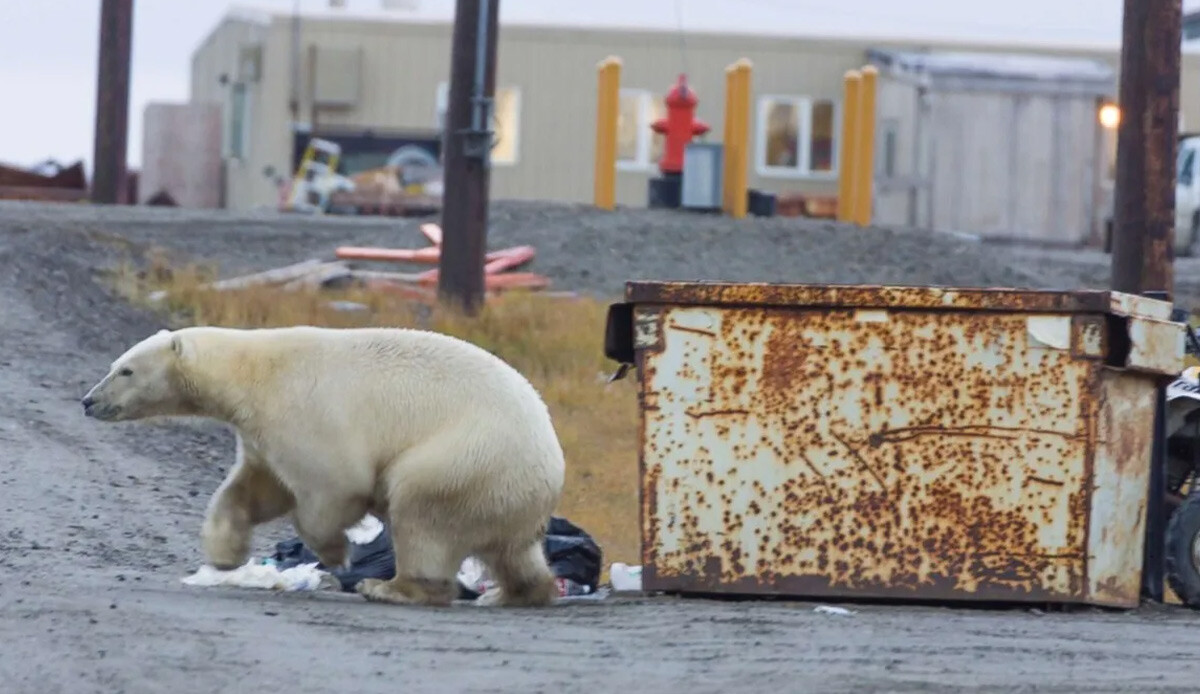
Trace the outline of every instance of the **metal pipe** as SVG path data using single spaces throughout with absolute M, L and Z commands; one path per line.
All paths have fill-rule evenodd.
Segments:
M 300 0 L 294 0 L 291 24 L 290 69 L 290 97 L 289 106 L 293 123 L 293 132 L 300 116 L 300 99 L 299 92 L 300 70 L 300 60 L 299 56 L 301 35 L 300 28 Z
M 478 133 L 484 130 L 487 123 L 484 90 L 488 37 L 487 33 L 488 11 L 488 0 L 481 0 L 477 20 L 477 28 L 475 58 L 475 70 L 473 86 L 473 96 L 472 129 Z

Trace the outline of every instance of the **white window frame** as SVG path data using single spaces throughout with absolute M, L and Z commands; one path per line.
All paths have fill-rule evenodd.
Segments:
M 249 159 L 251 126 L 252 100 L 253 90 L 250 84 L 242 82 L 231 82 L 227 98 L 224 104 L 222 130 L 222 150 L 225 158 L 240 161 Z M 239 138 L 240 147 L 238 151 L 234 151 L 234 136 L 233 129 L 236 100 L 234 96 L 234 89 L 240 87 L 242 91 L 242 108 Z
M 616 160 L 616 168 L 621 171 L 643 172 L 657 168 L 657 162 L 651 160 L 651 155 L 654 133 L 650 127 L 654 119 L 654 103 L 655 95 L 648 89 L 622 87 L 619 91 L 619 97 L 637 97 L 640 101 L 638 115 L 636 155 L 634 159 L 622 159 L 618 156 Z
M 755 140 L 756 170 L 760 176 L 774 178 L 831 180 L 837 178 L 840 164 L 840 152 L 842 137 L 842 115 L 841 103 L 837 98 L 773 94 L 763 94 L 758 98 Z M 766 158 L 768 104 L 782 102 L 792 104 L 799 113 L 797 153 L 797 164 L 793 167 L 767 165 Z M 828 171 L 811 171 L 811 149 L 812 107 L 814 102 L 831 102 L 833 106 L 833 139 L 831 156 L 832 168 Z
M 513 139 L 512 159 L 496 158 L 494 149 L 489 160 L 492 165 L 509 166 L 516 166 L 519 162 L 520 158 L 522 107 L 522 90 L 518 87 L 510 85 L 496 85 L 497 90 L 504 90 L 512 92 L 514 100 L 514 116 L 515 122 L 512 135 Z M 448 97 L 449 81 L 442 81 L 437 84 L 435 93 L 434 120 L 434 127 L 440 130 L 443 126 L 442 121 L 448 107 Z M 494 130 L 496 116 L 495 105 L 493 100 L 492 117 Z

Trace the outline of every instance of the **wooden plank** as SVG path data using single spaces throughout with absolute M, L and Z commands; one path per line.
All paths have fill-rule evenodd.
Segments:
M 364 247 L 341 246 L 336 249 L 335 254 L 339 259 L 394 262 L 438 263 L 440 259 L 440 247 L 435 246 L 418 249 L 399 249 Z
M 406 262 L 436 264 L 440 262 L 441 246 L 433 246 L 417 249 L 404 249 L 346 246 L 336 248 L 335 254 L 339 259 L 390 262 Z M 537 254 L 533 246 L 516 246 L 489 252 L 484 259 L 488 262 L 515 257 L 525 258 L 517 265 L 526 263 Z
M 536 250 L 531 246 L 522 246 L 509 249 L 502 256 L 491 259 L 485 264 L 484 271 L 485 275 L 491 275 L 498 274 L 507 270 L 519 267 L 531 261 L 536 256 Z
M 221 280 L 201 286 L 202 289 L 222 291 L 275 284 L 281 284 L 304 277 L 312 273 L 321 271 L 329 266 L 341 266 L 341 263 L 330 263 L 317 259 L 310 259 L 299 263 Z M 161 300 L 167 295 L 162 289 L 151 293 L 147 298 L 154 303 Z
M 431 222 L 420 225 L 420 230 L 433 245 L 440 246 L 442 242 L 443 236 L 441 226 Z

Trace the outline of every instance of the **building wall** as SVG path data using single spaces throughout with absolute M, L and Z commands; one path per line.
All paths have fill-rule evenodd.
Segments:
M 221 171 L 224 205 L 237 210 L 263 204 L 274 204 L 276 197 L 273 185 L 263 185 L 262 166 L 270 158 L 264 150 L 262 134 L 273 129 L 285 130 L 288 123 L 276 119 L 273 109 L 260 113 L 274 99 L 263 94 L 280 81 L 280 76 L 270 73 L 280 68 L 264 58 L 260 61 L 258 78 L 240 74 L 239 65 L 242 48 L 263 45 L 267 33 L 264 27 L 256 23 L 235 19 L 227 19 L 220 23 L 194 53 L 191 72 L 190 97 L 193 102 L 219 104 L 222 124 L 220 144 L 224 164 Z M 244 89 L 241 101 L 246 106 L 243 114 L 237 119 L 235 89 Z M 286 66 L 281 78 L 287 80 Z M 286 108 L 286 90 L 283 97 Z
M 933 229 L 972 232 L 988 237 L 1071 244 L 1083 242 L 1092 233 L 1090 207 L 1096 151 L 1096 105 L 1093 99 L 1081 96 L 1023 95 L 951 92 L 934 94 L 934 122 L 940 134 L 933 150 Z
M 143 122 L 143 163 L 139 176 L 139 205 L 160 192 L 168 193 L 181 208 L 218 208 L 221 202 L 221 176 L 222 160 L 219 148 L 222 134 L 221 110 L 219 104 L 208 102 L 179 104 L 153 102 L 145 107 Z
M 626 154 L 641 153 L 641 161 L 620 162 L 617 180 L 618 204 L 640 206 L 646 204 L 646 180 L 657 173 L 653 161 L 656 137 L 646 134 L 649 123 L 678 74 L 685 71 L 699 98 L 698 115 L 712 127 L 707 139 L 719 142 L 723 127 L 724 69 L 738 58 L 749 57 L 754 63 L 750 185 L 774 192 L 797 191 L 832 195 L 836 190 L 836 172 L 805 174 L 797 170 L 765 172 L 760 166 L 758 138 L 765 118 L 759 104 L 769 96 L 785 97 L 773 111 L 784 116 L 812 106 L 801 99 L 833 101 L 833 124 L 840 127 L 840 97 L 844 72 L 865 64 L 865 44 L 841 41 L 701 35 L 687 34 L 683 45 L 676 34 L 512 27 L 501 27 L 497 79 L 499 105 L 506 114 L 517 113 L 515 143 L 506 141 L 493 161 L 492 192 L 497 198 L 535 198 L 583 201 L 591 200 L 597 63 L 611 54 L 622 58 L 625 113 L 633 114 L 640 97 L 643 115 L 627 142 Z M 449 75 L 451 25 L 328 20 L 302 24 L 302 44 L 327 49 L 361 50 L 361 68 L 357 102 L 352 108 L 312 111 L 309 85 L 302 92 L 301 120 L 323 126 L 425 131 L 437 124 L 440 91 Z M 268 27 L 226 20 L 197 52 L 193 67 L 193 97 L 229 100 L 230 89 L 217 84 L 217 75 L 236 68 L 238 43 L 263 41 L 261 80 L 247 88 L 250 125 L 244 154 L 227 165 L 229 206 L 274 205 L 278 195 L 276 184 L 264 171 L 291 176 L 288 99 L 290 18 L 278 15 Z M 1182 101 L 1185 122 L 1200 124 L 1200 85 L 1195 84 L 1200 56 L 1186 54 Z M 1061 55 L 1097 57 L 1116 67 L 1119 53 L 1059 51 Z M 950 49 L 1004 50 L 985 46 L 937 46 Z M 879 47 L 920 48 L 911 44 L 878 43 Z M 829 115 L 829 108 L 818 108 L 816 122 Z M 838 151 L 837 138 L 825 148 Z

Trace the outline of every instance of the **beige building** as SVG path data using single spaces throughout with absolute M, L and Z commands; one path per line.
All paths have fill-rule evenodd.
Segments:
M 710 141 L 721 139 L 725 67 L 743 56 L 754 62 L 750 186 L 771 192 L 835 193 L 843 73 L 868 63 L 870 51 L 967 51 L 1090 59 L 1112 71 L 1107 94 L 1084 90 L 1094 112 L 1116 95 L 1121 0 L 1110 0 L 1101 26 L 1075 12 L 1047 17 L 1044 1 L 1011 0 L 975 22 L 948 16 L 931 29 L 914 9 L 903 12 L 912 21 L 899 23 L 895 4 L 874 0 L 845 0 L 833 14 L 812 14 L 812 0 L 746 0 L 733 3 L 710 0 L 615 0 L 601 4 L 540 0 L 502 0 L 492 184 L 493 197 L 585 201 L 591 200 L 597 63 L 611 54 L 623 60 L 618 204 L 645 206 L 648 178 L 657 175 L 658 140 L 648 124 L 663 111 L 662 97 L 682 71 L 699 95 L 698 115 L 711 126 Z M 220 103 L 223 110 L 224 202 L 234 209 L 277 204 L 280 179 L 290 176 L 309 134 L 342 142 L 348 172 L 381 164 L 398 145 L 417 144 L 437 154 L 449 72 L 452 0 L 409 0 L 396 10 L 318 7 L 310 0 L 300 14 L 232 10 L 193 53 L 191 100 Z M 938 226 L 932 203 L 918 201 L 920 186 L 941 199 L 962 196 L 960 191 L 929 189 L 930 173 L 921 171 L 915 123 L 900 120 L 878 138 L 877 170 L 903 188 L 909 204 L 880 206 L 889 222 Z M 1102 131 L 1098 118 L 1076 109 L 1068 126 L 1047 110 L 1047 127 L 1098 130 L 1081 138 L 1097 147 L 1082 154 L 1096 177 L 1089 205 L 1092 229 L 1104 203 L 1113 139 Z M 1185 47 L 1180 121 L 1200 125 L 1200 56 Z M 960 108 L 957 123 L 925 123 L 925 136 L 944 128 L 975 128 L 978 142 L 1002 140 L 1015 132 L 995 117 L 982 119 Z M 298 77 L 296 111 L 290 110 L 293 66 Z M 896 174 L 895 157 L 914 162 L 905 175 Z M 985 165 L 965 168 L 987 178 L 986 152 Z M 1032 91 L 1054 100 L 1045 84 Z M 964 217 L 951 225 L 972 226 Z

